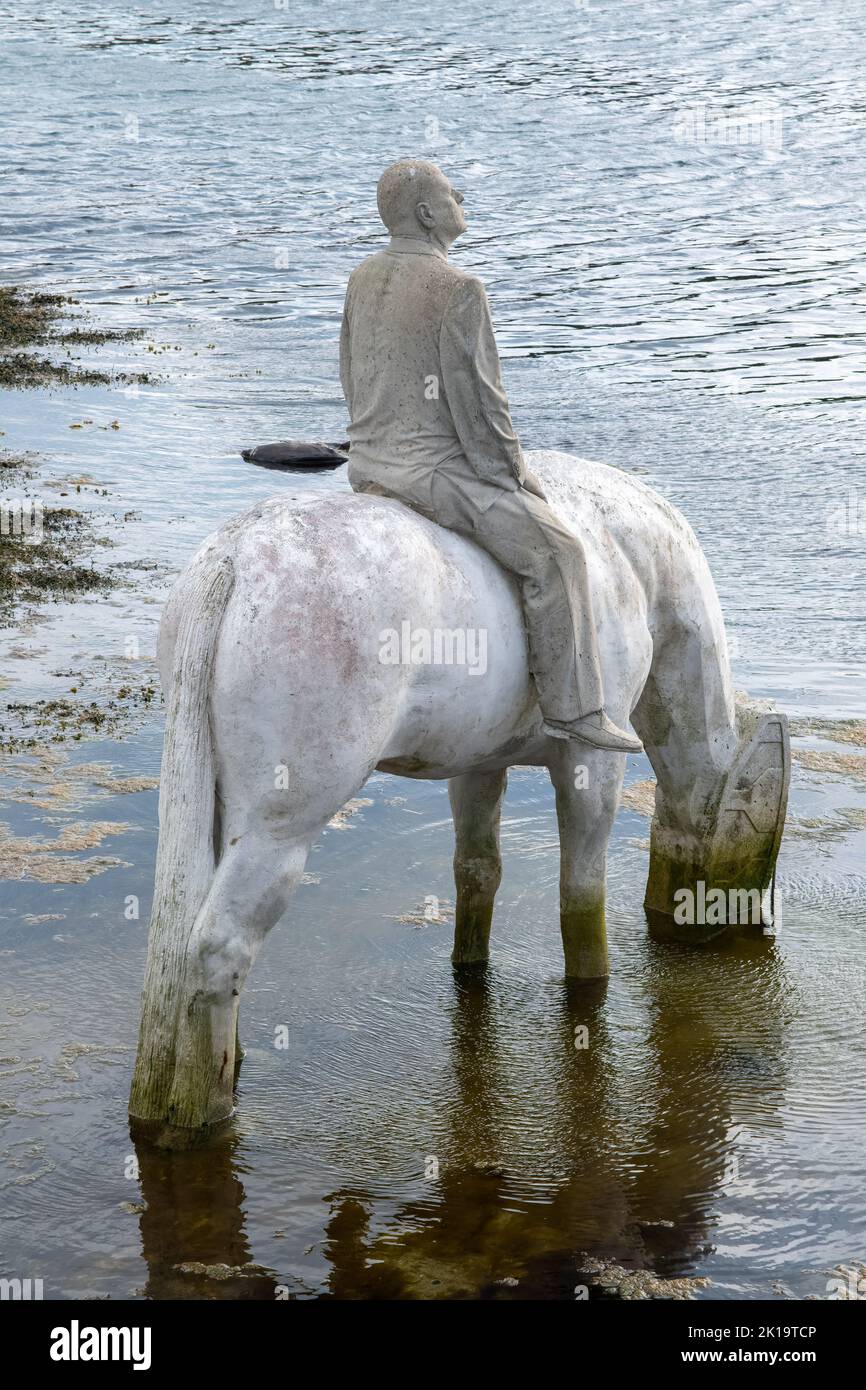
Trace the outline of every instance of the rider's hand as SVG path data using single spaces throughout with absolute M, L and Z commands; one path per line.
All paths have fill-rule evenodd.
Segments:
M 546 500 L 546 496 L 539 481 L 528 469 L 522 484 L 523 488 L 542 500 Z

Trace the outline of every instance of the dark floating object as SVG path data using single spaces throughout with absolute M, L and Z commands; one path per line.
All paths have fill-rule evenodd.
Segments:
M 334 445 L 318 442 L 287 440 L 241 451 L 241 457 L 247 462 L 270 469 L 290 471 L 313 468 L 333 468 L 347 461 L 349 443 Z

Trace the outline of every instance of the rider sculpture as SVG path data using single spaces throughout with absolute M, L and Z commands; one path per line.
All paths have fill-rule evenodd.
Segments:
M 412 778 L 447 779 L 455 829 L 454 964 L 473 967 L 487 960 L 495 897 L 501 880 L 500 818 L 509 767 L 545 767 L 555 790 L 560 849 L 559 911 L 566 979 L 587 982 L 607 977 L 606 852 L 620 803 L 627 752 L 642 747 L 622 726 L 635 727 L 657 779 L 645 902 L 651 922 L 701 943 L 740 921 L 743 897 L 761 922 L 783 830 L 791 752 L 784 715 L 736 703 L 722 612 L 706 558 L 685 517 L 632 473 L 549 450 L 528 455 L 557 511 L 527 468 L 510 420 L 485 293 L 479 281 L 448 264 L 447 248 L 465 226 L 459 196 L 435 166 L 418 161 L 394 164 L 379 181 L 379 207 L 393 240 L 353 271 L 342 328 L 342 378 L 351 416 L 350 480 L 355 490 L 262 500 L 204 540 L 171 591 L 160 625 L 158 657 L 167 710 L 160 784 L 160 828 L 137 1060 L 129 1105 L 134 1131 L 171 1147 L 196 1141 L 233 1112 L 241 989 L 267 934 L 285 913 L 319 833 L 377 771 Z M 399 619 L 419 631 L 496 633 L 491 659 L 477 680 L 454 662 L 384 662 L 382 630 Z M 707 891 L 736 907 L 732 917 L 702 914 L 678 923 L 680 902 L 708 902 Z
M 340 360 L 342 384 L 350 415 L 349 481 L 356 491 L 396 497 L 443 526 L 471 537 L 519 581 L 532 670 L 546 733 L 618 752 L 641 752 L 641 742 L 617 726 L 604 710 L 603 680 L 583 544 L 554 514 L 537 479 L 527 470 L 501 381 L 499 361 L 485 288 L 477 278 L 448 263 L 448 247 L 466 228 L 462 196 L 433 163 L 403 160 L 387 168 L 377 185 L 378 210 L 391 236 L 389 246 L 364 260 L 350 276 L 342 322 Z

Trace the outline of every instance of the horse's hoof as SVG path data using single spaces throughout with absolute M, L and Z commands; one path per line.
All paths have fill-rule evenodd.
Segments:
M 211 1139 L 223 1133 L 229 1126 L 236 1112 L 235 1106 L 229 1113 L 219 1120 L 193 1128 L 175 1125 L 165 1120 L 155 1120 L 129 1115 L 129 1132 L 134 1143 L 165 1150 L 184 1151 L 203 1146 Z

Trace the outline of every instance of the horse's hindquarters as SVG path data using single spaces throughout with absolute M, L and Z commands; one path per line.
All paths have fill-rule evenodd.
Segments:
M 272 505 L 238 534 L 237 584 L 223 624 L 214 680 L 214 725 L 225 783 L 253 795 L 252 780 L 277 763 L 287 766 L 286 779 L 299 790 L 312 786 L 314 816 L 327 820 L 377 764 L 414 776 L 448 777 L 504 748 L 520 746 L 538 713 L 529 676 L 525 634 L 516 585 L 473 543 L 430 522 L 395 501 L 349 495 L 300 510 Z M 327 799 L 343 796 L 329 809 Z

